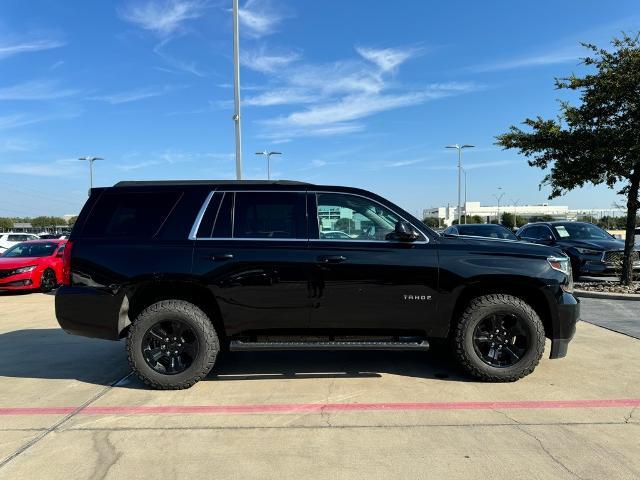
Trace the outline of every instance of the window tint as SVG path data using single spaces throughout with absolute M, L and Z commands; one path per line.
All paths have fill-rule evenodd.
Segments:
M 53 254 L 58 245 L 55 243 L 23 243 L 15 245 L 4 253 L 3 257 L 25 258 L 26 257 L 45 257 Z
M 384 207 L 373 201 L 356 195 L 329 193 L 317 193 L 317 217 L 321 239 L 360 240 L 385 241 L 388 234 L 394 232 L 395 225 L 400 219 L 399 217 Z
M 232 219 L 234 196 L 234 192 L 225 192 L 216 217 L 212 237 L 215 238 L 231 238 L 232 234 Z
M 460 225 L 458 228 L 462 235 L 483 237 L 515 240 L 517 239 L 513 233 L 504 227 L 497 225 Z
M 307 239 L 305 193 L 273 192 L 236 192 L 235 197 L 233 228 L 233 238 L 294 238 Z M 217 224 L 214 233 L 218 233 Z
M 548 239 L 551 235 L 551 231 L 545 226 L 531 226 L 524 231 L 522 237 L 535 240 L 541 240 Z
M 156 234 L 172 210 L 180 196 L 179 192 L 141 192 L 119 193 L 104 193 L 92 211 L 85 225 L 82 235 L 89 237 L 99 236 L 103 237 L 136 238 L 151 238 Z
M 210 238 L 212 235 L 213 228 L 220 205 L 224 193 L 218 192 L 213 195 L 203 216 L 196 236 L 199 238 Z

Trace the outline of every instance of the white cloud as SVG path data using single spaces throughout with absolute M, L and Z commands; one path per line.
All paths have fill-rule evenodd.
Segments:
M 0 152 L 25 152 L 34 150 L 38 146 L 35 142 L 18 138 L 9 138 L 0 140 Z
M 296 61 L 301 57 L 297 52 L 289 52 L 277 54 L 265 54 L 264 50 L 262 49 L 258 51 L 245 50 L 241 52 L 240 60 L 242 65 L 259 72 L 266 73 L 273 73 L 278 71 Z
M 248 106 L 270 106 L 290 104 L 310 103 L 317 101 L 318 97 L 308 93 L 305 89 L 287 88 L 282 89 L 276 89 L 258 95 L 245 97 L 242 101 L 243 105 Z
M 0 165 L 0 171 L 9 174 L 16 174 L 33 176 L 56 177 L 67 177 L 78 173 L 81 167 L 76 159 L 67 158 L 55 160 L 52 162 L 24 162 L 4 164 Z
M 38 115 L 19 113 L 5 115 L 0 117 L 0 130 L 16 128 L 44 122 L 48 121 L 69 119 L 78 117 L 82 114 L 77 111 L 67 111 L 69 112 L 50 113 L 46 113 Z
M 61 47 L 65 45 L 65 42 L 53 39 L 40 38 L 42 39 L 26 40 L 20 41 L 0 40 L 0 59 L 6 58 L 23 53 L 33 52 L 52 49 Z
M 579 50 L 575 47 L 562 48 L 552 51 L 546 53 L 536 54 L 479 65 L 470 69 L 475 72 L 488 72 L 509 70 L 523 68 L 528 68 L 552 65 L 570 62 L 578 60 L 581 54 Z
M 162 37 L 168 37 L 180 31 L 186 21 L 200 17 L 205 6 L 205 2 L 194 0 L 146 0 L 127 3 L 127 6 L 119 10 L 119 14 L 122 19 L 144 29 L 152 32 Z
M 240 30 L 241 34 L 257 38 L 273 33 L 283 18 L 281 14 L 274 11 L 268 3 L 263 0 L 247 0 L 244 6 L 240 7 L 238 11 L 240 26 Z
M 28 82 L 7 87 L 0 88 L 0 100 L 46 100 L 57 99 L 72 96 L 80 92 L 78 90 L 68 89 L 59 89 L 56 82 L 43 80 Z
M 88 99 L 108 102 L 113 105 L 132 102 L 164 95 L 170 92 L 185 87 L 180 87 L 168 85 L 158 87 L 147 87 L 111 94 L 88 97 Z
M 377 65 L 382 72 L 391 72 L 396 71 L 399 66 L 417 53 L 419 51 L 415 49 L 406 49 L 394 48 L 378 49 L 362 47 L 356 47 L 356 51 L 365 59 Z

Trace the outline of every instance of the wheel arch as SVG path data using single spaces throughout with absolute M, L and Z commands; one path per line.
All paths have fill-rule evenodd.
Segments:
M 180 280 L 164 280 L 160 281 L 149 281 L 133 285 L 127 289 L 123 299 L 120 315 L 119 337 L 124 338 L 127 334 L 132 321 L 147 307 L 160 301 L 173 299 L 186 301 L 195 305 L 205 312 L 212 323 L 221 341 L 221 346 L 225 344 L 225 331 L 220 310 L 214 295 L 210 290 L 194 281 Z
M 489 279 L 481 279 L 465 284 L 458 293 L 450 315 L 449 334 L 454 331 L 456 323 L 458 322 L 462 313 L 472 299 L 481 296 L 492 294 L 505 294 L 520 298 L 532 307 L 540 318 L 543 324 L 546 337 L 551 337 L 553 331 L 552 324 L 553 320 L 550 308 L 544 293 L 538 284 L 525 279 L 503 278 L 493 278 Z

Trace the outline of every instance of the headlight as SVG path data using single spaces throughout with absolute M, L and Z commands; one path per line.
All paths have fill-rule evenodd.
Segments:
M 565 274 L 567 278 L 565 283 L 562 284 L 561 287 L 565 292 L 569 293 L 573 293 L 573 277 L 569 257 L 548 257 L 547 260 L 552 269 L 559 271 Z
M 18 274 L 30 272 L 34 270 L 37 266 L 35 265 L 31 266 L 30 266 L 19 268 L 13 271 L 14 274 Z
M 575 248 L 580 254 L 587 255 L 601 255 L 602 251 L 585 248 L 575 247 Z

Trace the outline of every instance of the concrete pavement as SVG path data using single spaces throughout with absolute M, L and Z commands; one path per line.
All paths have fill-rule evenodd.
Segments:
M 0 296 L 0 478 L 194 478 L 195 474 L 205 478 L 479 478 L 640 478 L 640 370 L 640 341 L 582 322 L 565 360 L 544 360 L 532 375 L 514 384 L 488 384 L 471 381 L 457 370 L 444 353 L 361 352 L 237 353 L 225 356 L 212 375 L 189 390 L 162 392 L 147 390 L 128 374 L 123 344 L 70 336 L 61 331 L 54 320 L 52 295 Z M 583 310 L 588 317 L 593 307 L 585 301 Z
M 640 302 L 634 301 L 611 300 L 605 299 L 581 298 L 582 312 L 582 319 L 590 323 L 621 333 L 640 339 Z

